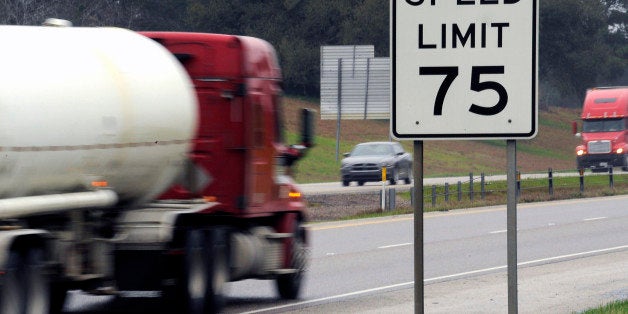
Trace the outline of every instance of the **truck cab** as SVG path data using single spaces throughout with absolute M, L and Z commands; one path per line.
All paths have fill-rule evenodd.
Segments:
M 281 104 L 282 91 L 281 82 L 281 72 L 273 47 L 264 40 L 250 37 L 216 34 L 160 32 L 145 32 L 141 33 L 160 43 L 176 56 L 190 75 L 199 101 L 199 122 L 187 178 L 163 194 L 161 199 L 186 199 L 199 197 L 212 200 L 223 204 L 222 210 L 236 214 L 253 215 L 272 212 L 280 208 L 302 211 L 299 191 L 288 175 L 292 162 L 300 156 L 306 147 L 311 145 L 311 139 L 305 137 L 299 145 L 288 146 L 284 144 Z
M 582 129 L 580 133 L 576 133 L 577 137 L 581 138 L 581 144 L 576 147 L 577 165 L 579 169 L 591 169 L 596 172 L 603 172 L 615 167 L 622 167 L 623 171 L 628 171 L 628 87 L 604 87 L 588 89 L 581 116 L 582 122 Z

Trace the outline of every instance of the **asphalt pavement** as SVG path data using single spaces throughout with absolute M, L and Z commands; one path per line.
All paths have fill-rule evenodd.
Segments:
M 518 303 L 519 313 L 567 313 L 580 312 L 599 305 L 621 299 L 628 299 L 628 248 L 599 255 L 570 258 L 560 262 L 544 263 L 533 266 L 520 266 L 518 273 L 519 284 Z M 425 313 L 508 313 L 507 286 L 506 271 L 502 272 L 425 284 Z M 297 310 L 283 311 L 279 308 L 268 312 L 279 313 L 414 313 L 414 291 L 411 285 L 385 291 L 366 292 L 350 297 L 340 298 L 336 301 L 328 300 L 319 303 L 313 302 Z

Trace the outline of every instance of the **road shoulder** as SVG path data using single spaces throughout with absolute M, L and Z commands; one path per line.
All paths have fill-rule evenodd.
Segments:
M 617 300 L 628 299 L 628 250 L 567 260 L 558 262 L 519 268 L 518 276 L 519 284 L 519 313 L 569 313 L 581 311 Z M 505 271 L 502 272 L 426 284 L 425 289 L 425 313 L 506 313 L 508 308 L 507 291 L 507 276 Z M 414 304 L 413 297 L 413 289 L 398 289 L 398 290 L 367 294 L 302 308 L 292 313 L 349 313 L 412 313 Z

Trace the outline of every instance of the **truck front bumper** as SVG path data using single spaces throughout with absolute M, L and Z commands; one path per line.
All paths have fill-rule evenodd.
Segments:
M 612 167 L 626 167 L 626 159 L 624 154 L 591 154 L 577 157 L 577 161 L 578 169 L 606 169 Z

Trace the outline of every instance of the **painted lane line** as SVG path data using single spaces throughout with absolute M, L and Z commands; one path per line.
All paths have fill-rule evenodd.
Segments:
M 496 231 L 492 231 L 488 233 L 490 234 L 494 234 L 505 233 L 508 231 L 506 230 L 498 230 Z
M 605 219 L 608 217 L 595 217 L 593 218 L 588 218 L 582 220 L 584 221 L 592 221 Z
M 378 249 L 382 249 L 393 248 L 397 247 L 408 246 L 412 245 L 412 243 L 401 243 L 403 244 L 398 244 L 383 246 L 378 247 Z
M 495 234 L 506 233 L 507 231 L 505 228 L 504 230 L 500 230 L 494 231 L 489 232 L 489 234 Z M 518 228 L 517 227 L 517 231 L 519 231 L 522 229 Z
M 287 304 L 278 306 L 259 309 L 242 313 L 243 314 L 248 314 L 268 312 L 274 312 L 306 305 L 312 305 L 324 302 L 350 297 L 399 288 L 412 288 L 414 284 L 414 281 L 379 287 L 337 295 Z M 624 245 L 615 247 L 576 253 L 523 262 L 516 264 L 519 266 L 525 266 L 535 264 L 539 264 L 569 258 L 579 257 L 598 254 L 615 252 L 628 249 L 628 245 Z M 476 270 L 448 275 L 424 279 L 424 284 L 433 282 L 445 279 L 449 279 L 498 270 L 507 269 L 506 265 L 499 266 Z

